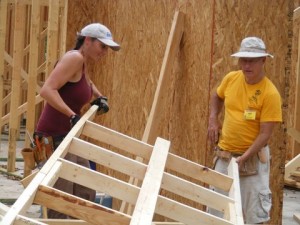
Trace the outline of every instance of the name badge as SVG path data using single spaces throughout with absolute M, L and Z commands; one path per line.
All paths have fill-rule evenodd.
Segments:
M 244 118 L 247 120 L 255 120 L 256 118 L 256 111 L 251 109 L 246 109 L 244 112 Z

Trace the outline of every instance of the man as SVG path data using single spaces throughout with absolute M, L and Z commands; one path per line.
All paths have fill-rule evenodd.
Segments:
M 265 222 L 270 219 L 269 214 L 271 207 L 271 192 L 269 188 L 269 161 L 270 157 L 268 143 L 274 127 L 277 123 L 282 121 L 281 100 L 279 92 L 271 81 L 266 76 L 264 69 L 264 65 L 267 57 L 274 57 L 266 52 L 266 48 L 264 42 L 260 39 L 256 37 L 248 37 L 241 41 L 240 50 L 231 56 L 238 57 L 241 70 L 228 73 L 223 79 L 216 92 L 211 97 L 210 113 L 208 130 L 210 141 L 217 144 L 216 149 L 216 156 L 215 170 L 223 173 L 227 173 L 227 169 L 231 156 L 236 157 L 240 172 L 240 184 L 242 201 L 242 205 L 245 223 L 252 224 L 257 224 Z M 224 119 L 222 126 L 218 119 L 218 116 L 224 106 L 225 110 Z M 211 213 L 219 215 L 212 210 Z

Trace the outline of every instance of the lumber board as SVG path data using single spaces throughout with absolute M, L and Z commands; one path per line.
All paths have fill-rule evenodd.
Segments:
M 227 209 L 228 205 L 228 203 L 234 203 L 233 199 L 226 196 L 213 191 L 209 189 L 180 178 L 165 172 L 163 178 L 161 188 L 165 190 L 169 191 L 178 195 L 207 206 L 223 212 Z
M 20 75 L 23 64 L 24 37 L 25 31 L 24 21 L 25 15 L 25 6 L 20 5 L 20 0 L 16 0 L 15 7 L 14 39 L 13 43 L 14 43 L 13 49 L 14 55 L 13 61 L 12 76 L 11 91 L 12 89 L 10 109 L 9 132 L 8 160 L 7 165 L 7 171 L 11 172 L 15 171 L 16 147 L 16 142 L 18 133 L 19 125 L 19 119 L 17 111 L 17 107 L 19 106 L 20 102 L 20 91 L 21 79 Z
M 69 152 L 76 155 L 80 156 L 86 159 L 90 160 L 106 167 L 123 173 L 137 178 L 142 180 L 144 177 L 147 169 L 146 164 L 137 161 L 122 155 L 90 143 L 77 138 L 73 138 L 70 148 Z M 83 148 L 86 151 L 82 151 Z
M 30 110 L 27 111 L 26 122 L 26 129 L 30 134 L 34 134 L 36 113 L 35 100 L 36 93 L 37 79 L 38 74 L 37 72 L 39 53 L 39 22 L 41 18 L 40 15 L 40 5 L 38 0 L 36 3 L 32 5 L 31 14 L 31 24 L 30 39 L 29 62 L 28 78 L 27 101 L 27 106 Z M 27 134 L 25 137 L 25 146 L 30 146 L 30 140 Z
M 62 11 L 61 14 L 59 21 L 60 22 L 59 39 L 59 58 L 61 58 L 66 51 L 66 47 L 67 33 L 67 27 L 68 9 L 68 0 L 61 0 L 61 1 L 63 5 L 61 9 L 60 10 Z
M 42 6 L 49 6 L 49 0 L 37 0 L 41 3 L 38 3 Z M 33 1 L 34 0 L 22 0 L 20 3 L 24 5 L 32 5 Z M 63 0 L 57 0 L 58 3 L 59 1 L 59 5 L 61 6 L 65 5 L 64 4 Z M 6 0 L 9 2 L 7 3 L 14 4 L 15 2 L 15 0 Z
M 59 36 L 58 32 L 59 16 L 59 1 L 55 0 L 49 0 L 49 16 L 48 20 L 47 47 L 46 69 L 45 74 L 47 79 L 53 69 L 56 62 L 58 58 L 58 52 L 57 50 L 59 45 L 58 41 L 58 36 Z
M 242 206 L 242 202 L 240 193 L 239 176 L 239 172 L 238 165 L 236 162 L 236 158 L 232 157 L 228 167 L 228 175 L 232 177 L 233 179 L 233 183 L 231 188 L 229 192 L 229 197 L 233 198 L 235 202 L 233 206 L 231 202 L 229 202 L 229 209 L 228 207 L 230 217 L 228 218 L 232 223 L 242 225 L 244 224 Z
M 37 170 L 35 171 L 28 176 L 24 178 L 20 181 L 24 188 L 26 188 L 33 179 L 38 172 Z
M 63 162 L 62 167 L 60 174 L 60 177 L 78 184 L 88 187 L 97 191 L 106 193 L 113 197 L 130 202 L 130 203 L 135 204 L 139 193 L 140 188 L 128 183 L 109 176 L 99 172 L 94 171 L 90 169 L 62 159 L 59 160 Z
M 82 220 L 68 219 L 39 219 L 37 220 L 45 223 L 49 225 L 89 225 L 91 224 L 87 222 Z
M 163 176 L 166 162 L 168 154 L 170 147 L 170 142 L 160 138 L 157 138 L 156 142 L 154 146 L 152 154 L 148 165 L 147 172 L 143 181 L 139 195 L 133 213 L 130 225 L 137 225 L 141 224 L 146 225 L 151 225 L 156 205 L 157 199 L 161 185 L 161 183 Z
M 5 50 L 5 46 L 6 30 L 7 12 L 7 0 L 4 0 L 0 2 L 0 22 L 1 20 L 0 27 L 0 90 L 3 90 L 4 86 L 3 82 L 4 68 L 4 55 L 2 54 Z M 2 117 L 4 105 L 0 103 L 0 117 Z M 0 101 L 2 101 L 3 97 L 3 91 L 0 91 Z M 3 124 L 0 120 L 0 127 L 1 129 Z M 1 138 L 0 141 L 1 143 Z
M 90 121 L 87 121 L 82 131 L 82 135 L 92 138 L 100 142 L 113 146 L 129 153 L 149 160 L 150 158 L 153 146 L 147 144 L 128 136 L 115 131 Z
M 39 219 L 37 220 L 45 223 L 49 225 L 88 225 L 91 223 L 86 222 L 86 221 L 70 219 Z M 152 222 L 152 225 L 184 225 L 183 223 L 177 222 Z
M 300 189 L 300 182 L 298 182 L 290 178 L 288 178 L 284 180 L 284 184 L 287 186 L 288 186 Z
M 214 170 L 183 158 L 171 153 L 169 153 L 169 154 L 166 167 L 169 169 L 184 175 L 195 179 L 205 183 L 219 188 L 225 191 L 229 191 L 232 184 L 233 180 L 230 176 L 225 175 Z
M 295 213 L 293 216 L 294 220 L 299 224 L 300 224 L 300 213 Z
M 161 122 L 161 116 L 164 109 L 165 101 L 167 99 L 168 93 L 165 93 L 169 90 L 166 87 L 170 86 L 170 80 L 171 70 L 174 63 L 175 57 L 178 52 L 180 44 L 184 29 L 184 17 L 185 13 L 181 11 L 177 10 L 174 15 L 170 32 L 168 39 L 166 48 L 161 68 L 159 78 L 156 89 L 151 109 L 144 132 L 142 139 L 145 142 L 151 144 L 153 143 L 158 135 L 159 129 L 158 131 L 160 120 Z
M 82 131 L 82 134 L 93 139 L 123 150 L 136 156 L 149 160 L 152 150 L 153 146 L 147 144 L 128 136 L 117 132 L 113 130 L 92 122 L 91 121 L 87 121 Z M 225 190 L 225 191 L 229 191 L 232 183 L 232 178 L 223 174 L 217 172 L 209 168 L 183 158 L 169 152 L 166 167 L 174 171 L 193 178 L 203 182 Z
M 287 180 L 291 174 L 291 172 L 296 171 L 300 164 L 300 154 L 297 155 L 297 156 L 288 162 L 285 166 L 285 174 L 284 179 Z
M 167 198 L 160 195 L 157 202 L 156 213 L 166 217 L 185 224 L 194 225 L 205 224 L 210 225 L 214 224 L 223 225 L 233 225 L 233 223 L 229 222 L 229 221 L 212 215 L 202 211 L 183 204 Z
M 293 20 L 295 21 L 299 19 L 300 17 L 300 7 L 299 7 L 295 9 L 293 13 Z
M 75 218 L 81 219 L 95 225 L 110 225 L 125 224 L 129 224 L 130 220 L 130 216 L 111 209 L 105 207 L 96 203 L 89 201 L 83 199 L 50 187 L 40 185 L 34 199 L 35 203 L 42 205 L 60 212 L 71 216 Z

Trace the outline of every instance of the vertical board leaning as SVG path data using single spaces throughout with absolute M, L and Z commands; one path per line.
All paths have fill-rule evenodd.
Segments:
M 170 81 L 170 76 L 173 64 L 175 57 L 178 52 L 180 43 L 183 34 L 184 16 L 184 12 L 177 10 L 174 15 L 165 53 L 163 60 L 158 82 L 154 98 L 143 136 L 142 141 L 152 145 L 158 133 L 158 129 L 162 112 L 164 108 L 165 103 L 165 99 L 167 98 L 166 88 L 165 88 Z M 120 211 L 124 212 L 126 207 L 126 203 L 122 202 Z M 128 204 L 127 213 L 132 214 L 132 207 Z M 136 184 L 138 181 L 130 177 L 129 182 Z M 137 160 L 142 161 L 143 159 L 138 157 Z

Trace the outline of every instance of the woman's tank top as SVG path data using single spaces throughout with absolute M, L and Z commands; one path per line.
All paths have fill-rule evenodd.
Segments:
M 92 94 L 92 86 L 87 82 L 83 67 L 82 75 L 81 79 L 77 82 L 68 82 L 58 90 L 59 93 L 64 102 L 77 114 L 79 114 L 82 107 L 91 100 Z M 70 123 L 70 118 L 64 114 L 58 111 L 50 105 L 47 102 L 42 113 L 38 122 L 36 132 L 40 133 L 44 135 L 47 135 L 55 137 L 64 136 L 71 130 Z

